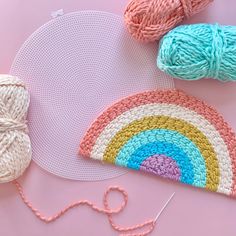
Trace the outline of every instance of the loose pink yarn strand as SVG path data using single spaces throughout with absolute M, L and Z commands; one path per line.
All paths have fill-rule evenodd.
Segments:
M 99 213 L 106 214 L 108 218 L 109 222 L 113 229 L 122 234 L 119 235 L 122 236 L 146 236 L 152 232 L 154 228 L 156 223 L 156 219 L 154 219 L 148 220 L 143 223 L 128 227 L 122 227 L 115 224 L 112 217 L 113 214 L 117 214 L 121 212 L 125 207 L 127 205 L 128 199 L 128 195 L 126 191 L 121 188 L 117 186 L 109 187 L 104 194 L 103 202 L 104 206 L 104 208 L 100 208 L 91 202 L 87 200 L 83 200 L 74 202 L 75 203 L 70 204 L 54 215 L 50 217 L 47 217 L 42 214 L 39 210 L 35 208 L 32 204 L 27 198 L 20 183 L 16 181 L 12 181 L 15 186 L 20 196 L 25 204 L 34 214 L 34 215 L 42 221 L 48 223 L 52 222 L 58 219 L 63 216 L 66 212 L 73 208 L 77 207 L 81 205 L 86 205 L 90 207 L 95 211 Z M 123 198 L 123 202 L 122 202 L 121 206 L 116 209 L 110 209 L 108 202 L 108 197 L 109 193 L 113 192 L 116 191 L 122 194 Z M 138 233 L 131 233 L 131 231 L 140 230 L 147 227 L 146 231 L 145 231 Z

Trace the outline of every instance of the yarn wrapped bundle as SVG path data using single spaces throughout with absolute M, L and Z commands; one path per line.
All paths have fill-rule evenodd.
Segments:
M 188 80 L 197 80 L 203 78 L 213 78 L 222 81 L 236 81 L 236 26 L 220 26 L 217 24 L 213 25 L 207 24 L 196 24 L 194 25 L 188 25 L 180 26 L 174 29 L 165 36 L 163 38 L 160 43 L 160 48 L 157 60 L 157 66 L 163 71 L 176 78 Z
M 21 80 L 16 77 L 8 75 L 0 75 L 0 183 L 10 182 L 18 178 L 23 173 L 30 163 L 31 159 L 31 144 L 30 139 L 27 133 L 28 130 L 26 122 L 26 118 L 27 112 L 29 105 L 29 94 L 26 89 L 24 84 Z
M 125 22 L 129 32 L 136 39 L 143 42 L 149 42 L 153 41 L 158 40 L 169 31 L 186 18 L 188 18 L 203 10 L 212 0 L 131 0 L 126 9 L 124 13 Z

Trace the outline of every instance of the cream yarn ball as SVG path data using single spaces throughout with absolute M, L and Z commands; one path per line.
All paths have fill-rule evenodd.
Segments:
M 31 145 L 30 139 L 28 135 L 28 130 L 26 122 L 26 118 L 30 100 L 28 92 L 23 82 L 18 78 L 14 76 L 8 75 L 0 75 L 0 183 L 9 182 L 18 178 L 23 173 L 30 163 L 32 154 Z

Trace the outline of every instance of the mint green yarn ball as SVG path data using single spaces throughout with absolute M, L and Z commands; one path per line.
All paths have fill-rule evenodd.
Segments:
M 160 43 L 159 53 L 157 59 L 157 65 L 161 70 L 174 77 L 186 80 L 196 80 L 204 78 L 213 78 L 222 81 L 236 81 L 236 26 L 221 26 L 217 24 L 213 25 L 207 24 L 195 24 L 193 25 L 185 25 L 177 27 L 164 36 Z

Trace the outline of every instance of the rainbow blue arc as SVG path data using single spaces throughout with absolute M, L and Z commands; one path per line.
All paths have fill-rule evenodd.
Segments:
M 178 165 L 180 170 L 184 169 L 183 173 L 186 173 L 191 178 L 186 178 L 185 174 L 181 176 L 181 182 L 192 184 L 196 186 L 201 187 L 205 186 L 206 182 L 206 170 L 205 163 L 204 159 L 195 144 L 191 142 L 192 141 L 175 131 L 162 129 L 156 129 L 144 131 L 132 137 L 121 149 L 118 154 L 116 158 L 115 164 L 122 166 L 128 167 L 134 169 L 139 170 L 141 165 L 144 160 L 150 156 L 157 154 L 163 154 L 175 160 Z M 193 176 L 197 176 L 194 180 Z M 141 150 L 144 153 L 140 153 Z M 151 146 L 147 144 L 152 144 Z

